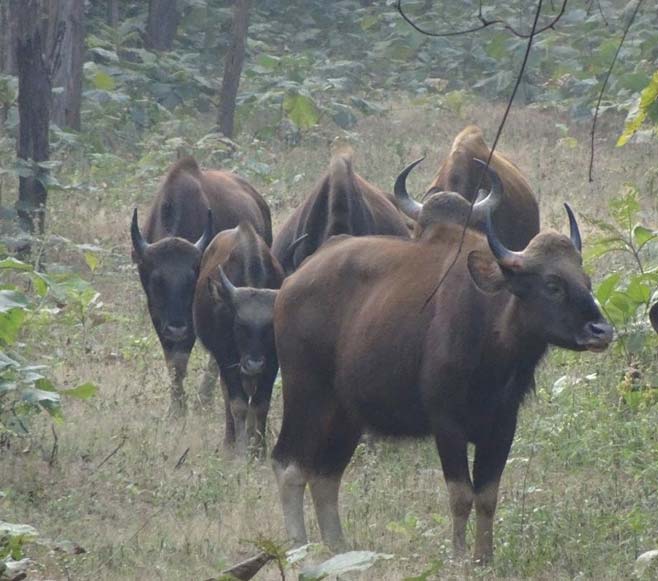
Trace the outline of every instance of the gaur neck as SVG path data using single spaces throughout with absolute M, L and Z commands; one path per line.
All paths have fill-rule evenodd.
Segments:
M 509 356 L 517 360 L 533 361 L 535 366 L 545 353 L 548 347 L 545 337 L 531 323 L 532 318 L 525 312 L 520 299 L 512 294 L 508 294 L 509 299 L 503 308 L 499 319 L 500 323 L 498 330 L 500 345 Z

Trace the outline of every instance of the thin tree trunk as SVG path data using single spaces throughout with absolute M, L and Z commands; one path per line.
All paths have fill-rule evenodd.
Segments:
M 52 3 L 57 13 L 49 15 L 51 19 L 57 22 L 55 34 L 49 39 L 51 53 L 58 54 L 57 62 L 52 64 L 57 67 L 53 72 L 52 80 L 53 92 L 51 118 L 54 123 L 61 127 L 80 130 L 80 115 L 82 92 L 82 75 L 84 51 L 84 0 L 61 0 Z
M 44 54 L 46 43 L 40 26 L 41 18 L 40 3 L 36 0 L 11 0 L 10 8 L 17 21 L 17 36 L 15 46 L 18 71 L 19 91 L 18 95 L 19 133 L 17 144 L 17 157 L 22 160 L 45 161 L 49 160 L 49 138 L 48 134 L 51 93 L 50 70 Z M 19 178 L 19 197 L 16 205 L 21 229 L 32 233 L 36 230 L 40 234 L 44 232 L 47 190 L 41 181 L 34 175 Z
M 229 138 L 233 137 L 234 129 L 234 120 L 237 94 L 244 60 L 247 36 L 250 0 L 235 0 L 232 30 L 232 42 L 226 57 L 224 72 L 221 89 L 218 122 L 220 131 Z
M 117 28 L 119 23 L 119 7 L 118 0 L 108 0 L 107 7 L 107 24 L 113 28 Z
M 0 35 L 0 72 L 7 74 L 14 75 L 17 73 L 16 53 L 14 49 L 16 38 L 16 22 L 13 11 L 10 8 L 8 3 L 3 0 L 0 3 L 0 31 L 2 31 Z
M 179 22 L 180 16 L 176 4 L 176 0 L 150 0 L 149 7 L 146 31 L 146 40 L 148 47 L 158 51 L 166 51 L 171 50 Z

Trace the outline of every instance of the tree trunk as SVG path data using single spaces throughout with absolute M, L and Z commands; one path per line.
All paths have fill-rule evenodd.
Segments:
M 84 56 L 84 0 L 51 0 L 51 13 L 48 20 L 56 22 L 54 34 L 49 35 L 50 52 L 57 55 L 56 61 L 50 64 L 55 68 L 52 72 L 52 83 L 53 89 L 51 118 L 54 123 L 63 128 L 80 130 L 80 115 L 82 92 L 83 60 Z
M 16 53 L 14 49 L 16 38 L 16 22 L 13 11 L 10 8 L 8 3 L 3 0 L 0 3 L 0 29 L 2 33 L 0 36 L 0 72 L 7 74 L 14 75 L 17 73 Z
M 17 159 L 38 162 L 48 161 L 49 157 L 49 138 L 48 134 L 51 92 L 50 69 L 43 51 L 46 45 L 41 28 L 41 6 L 39 0 L 11 0 L 10 9 L 17 22 L 16 54 L 19 90 L 18 94 L 19 134 L 17 142 Z M 19 177 L 19 196 L 16 206 L 21 228 L 31 233 L 36 230 L 40 235 L 44 232 L 47 191 L 41 180 L 37 179 L 37 172 L 42 179 L 45 172 L 40 170 L 29 177 Z
M 237 94 L 244 60 L 248 26 L 250 0 L 235 0 L 232 30 L 232 42 L 226 57 L 224 72 L 221 89 L 218 122 L 220 130 L 225 136 L 232 138 L 234 131 L 234 119 Z
M 107 24 L 113 28 L 117 28 L 119 23 L 119 7 L 118 0 L 108 0 L 107 5 Z
M 149 7 L 146 31 L 146 41 L 148 47 L 158 51 L 166 51 L 171 50 L 179 22 L 180 16 L 177 10 L 176 0 L 149 0 Z

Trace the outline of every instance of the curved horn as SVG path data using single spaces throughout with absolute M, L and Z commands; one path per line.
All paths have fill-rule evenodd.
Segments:
M 140 259 L 142 258 L 149 245 L 144 239 L 140 231 L 138 223 L 138 211 L 135 207 L 132 219 L 131 228 L 131 235 L 133 247 L 136 256 Z
M 213 229 L 212 210 L 208 209 L 206 226 L 202 235 L 199 239 L 194 245 L 202 254 L 210 242 L 212 238 Z
M 502 266 L 510 269 L 517 270 L 522 266 L 524 255 L 520 252 L 511 251 L 504 246 L 495 233 L 492 220 L 492 212 L 488 211 L 486 214 L 485 231 L 488 243 L 491 250 L 498 263 Z
M 503 185 L 501 180 L 496 171 L 484 161 L 477 158 L 473 158 L 474 161 L 484 167 L 491 182 L 491 189 L 485 198 L 474 204 L 473 210 L 476 220 L 486 217 L 487 213 L 492 212 L 499 204 L 502 198 L 503 192 Z
M 423 205 L 412 198 L 407 191 L 406 186 L 406 180 L 408 175 L 415 167 L 417 165 L 425 159 L 421 157 L 404 168 L 395 181 L 394 190 L 395 197 L 402 212 L 414 220 L 417 220 L 422 209 Z
M 231 304 L 234 304 L 234 300 L 236 295 L 237 289 L 232 283 L 226 275 L 221 265 L 219 265 L 218 268 L 220 283 L 223 289 L 225 297 L 228 298 Z
M 580 254 L 582 251 L 582 243 L 578 225 L 574 214 L 572 210 L 568 204 L 564 203 L 565 208 L 568 215 L 570 226 L 570 238 L 574 246 Z

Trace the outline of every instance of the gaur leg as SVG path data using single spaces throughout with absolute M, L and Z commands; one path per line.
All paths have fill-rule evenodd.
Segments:
M 212 406 L 215 386 L 219 375 L 219 369 L 215 357 L 209 353 L 207 366 L 199 389 L 199 407 L 202 409 L 208 409 Z
M 304 494 L 307 481 L 306 473 L 294 462 L 287 462 L 277 459 L 273 454 L 273 467 L 279 490 L 280 499 L 288 538 L 295 547 L 305 545 L 308 541 L 304 520 Z
M 325 544 L 333 550 L 339 551 L 345 547 L 345 542 L 340 519 L 338 507 L 338 501 L 339 491 L 343 470 L 340 474 L 336 474 L 325 476 L 319 475 L 312 477 L 309 484 L 318 522 L 320 527 L 322 538 Z
M 223 375 L 220 375 L 220 381 L 221 389 L 224 402 L 225 412 L 225 430 L 224 449 L 231 449 L 235 446 L 236 434 L 235 425 L 230 404 L 230 398 L 226 381 Z
M 247 429 L 248 427 L 248 402 L 239 396 L 230 398 L 230 410 L 233 420 L 235 428 L 235 448 L 237 453 L 242 456 L 246 455 L 248 449 L 249 441 Z
M 448 492 L 449 502 L 453 524 L 453 551 L 456 558 L 464 558 L 466 550 L 466 526 L 472 508 L 474 495 L 468 466 L 467 447 L 467 439 L 463 430 L 452 421 L 445 419 L 439 423 L 435 431 L 435 439 L 443 470 Z
M 264 459 L 266 455 L 266 427 L 267 417 L 270 406 L 270 402 L 269 397 L 265 399 L 255 400 L 248 405 L 247 412 L 246 429 L 249 448 L 257 458 Z
M 183 386 L 191 350 L 179 350 L 165 351 L 165 357 L 171 380 L 171 399 L 169 411 L 169 415 L 176 417 L 186 416 L 187 410 L 187 404 L 185 391 Z
M 488 435 L 476 444 L 473 474 L 475 497 L 476 521 L 476 535 L 474 557 L 480 564 L 485 564 L 491 561 L 493 557 L 493 521 L 497 503 L 499 482 L 507 460 L 515 432 L 517 415 L 518 410 L 506 410 L 497 414 L 493 422 L 492 429 Z
M 306 542 L 303 508 L 303 496 L 306 482 L 309 482 L 323 539 L 328 546 L 337 547 L 344 543 L 338 511 L 338 491 L 341 477 L 359 440 L 361 431 L 344 411 L 336 399 L 332 385 L 326 385 L 326 377 L 319 369 L 305 368 L 298 373 L 283 373 L 284 397 L 284 413 L 281 431 L 272 453 L 274 470 L 277 477 L 288 537 L 299 545 Z

